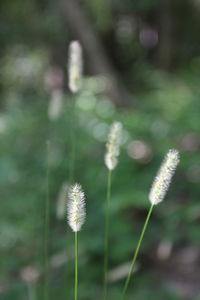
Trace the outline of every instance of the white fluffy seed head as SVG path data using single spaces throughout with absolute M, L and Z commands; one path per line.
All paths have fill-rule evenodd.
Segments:
M 120 153 L 120 146 L 122 130 L 122 124 L 119 122 L 115 122 L 111 125 L 109 134 L 108 136 L 108 140 L 106 146 L 107 150 L 105 156 L 105 163 L 106 167 L 110 170 L 113 170 L 117 165 L 118 161 L 118 157 Z
M 179 162 L 179 153 L 177 150 L 171 149 L 167 154 L 162 165 L 161 166 L 153 183 L 149 196 L 150 202 L 154 205 L 155 205 L 161 202 L 164 198 L 166 194 L 170 184 L 173 175 Z
M 81 87 L 82 75 L 83 62 L 82 61 L 82 48 L 79 42 L 77 41 L 72 41 L 69 46 L 69 58 L 68 69 L 69 83 L 69 87 L 71 91 L 71 92 L 75 93 L 79 91 Z
M 69 225 L 72 229 L 75 232 L 80 231 L 83 224 L 85 220 L 86 215 L 85 208 L 85 196 L 83 191 L 81 185 L 77 184 L 75 184 L 71 186 L 68 193 L 68 206 L 67 204 L 68 212 L 68 221 Z

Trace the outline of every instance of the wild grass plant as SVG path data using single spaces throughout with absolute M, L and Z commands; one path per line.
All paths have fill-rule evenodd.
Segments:
M 125 295 L 131 278 L 132 272 L 133 274 L 135 264 L 146 230 L 153 210 L 154 205 L 156 205 L 163 201 L 168 189 L 173 175 L 179 162 L 179 154 L 177 150 L 169 150 L 169 151 L 166 156 L 164 161 L 156 176 L 149 195 L 149 199 L 151 203 L 144 225 L 137 244 L 132 261 L 132 263 L 125 283 L 122 295 L 122 299 L 125 299 Z
M 122 124 L 119 122 L 114 122 L 111 126 L 107 141 L 104 161 L 108 170 L 107 181 L 107 187 L 105 207 L 104 243 L 104 273 L 103 296 L 104 300 L 106 300 L 108 296 L 108 290 L 107 277 L 109 257 L 109 231 L 110 207 L 112 183 L 112 173 L 118 163 L 118 158 L 120 151 L 120 147 L 122 131 Z M 155 205 L 162 201 L 168 189 L 172 177 L 179 161 L 179 156 L 177 150 L 170 150 L 167 155 L 156 177 L 151 189 L 149 197 L 151 204 L 134 253 L 130 269 L 125 282 L 121 299 L 125 299 L 126 294 L 140 249 L 154 206 Z M 82 191 L 81 186 L 76 184 L 77 185 L 72 186 L 68 195 L 68 222 L 75 234 L 75 268 L 74 299 L 78 300 L 78 233 L 85 219 L 85 209 L 84 194 Z M 70 44 L 69 61 L 69 87 L 72 93 L 76 93 L 79 89 L 81 85 L 82 71 L 82 53 L 80 45 L 77 41 Z M 75 158 L 75 139 L 74 128 L 71 128 L 72 132 L 72 136 L 71 143 L 72 149 L 70 173 L 70 182 L 73 178 Z M 72 117 L 75 124 L 75 103 L 72 113 Z
M 84 194 L 80 185 L 76 184 L 67 189 L 68 191 L 68 221 L 70 226 L 74 232 L 75 256 L 75 267 L 74 274 L 75 272 L 74 285 L 74 299 L 77 300 L 78 298 L 78 232 L 80 230 L 85 219 L 85 203 Z M 82 47 L 78 41 L 72 41 L 69 46 L 68 72 L 68 86 L 70 90 L 74 95 L 78 93 L 82 85 L 82 71 L 83 67 L 82 52 Z M 71 152 L 69 160 L 69 183 L 72 184 L 75 179 L 75 171 L 76 149 L 76 115 L 76 101 L 74 97 L 71 104 L 70 119 L 71 119 L 70 126 L 70 140 Z
M 75 242 L 75 270 L 74 289 L 74 300 L 78 300 L 78 232 L 80 231 L 83 224 L 85 220 L 86 215 L 85 208 L 85 196 L 81 186 L 78 184 L 74 184 L 76 185 L 71 186 L 69 190 L 68 197 L 68 221 L 69 225 L 73 231 L 74 232 Z
M 46 193 L 45 207 L 44 218 L 44 281 L 43 296 L 44 300 L 49 300 L 49 240 L 50 210 L 49 187 L 49 177 L 50 171 L 49 169 L 50 141 L 47 141 L 47 158 Z M 81 87 L 82 77 L 82 49 L 80 43 L 77 41 L 72 41 L 69 46 L 68 71 L 69 80 L 68 78 L 68 84 L 70 91 L 74 94 L 78 93 Z M 68 180 L 70 184 L 74 181 L 75 173 L 75 168 L 76 146 L 76 134 L 75 130 L 76 126 L 76 102 L 73 98 L 71 104 L 71 109 L 68 113 L 70 116 L 70 140 L 69 144 L 71 148 L 69 160 L 69 175 Z
M 112 176 L 112 172 L 115 168 L 117 166 L 119 153 L 120 153 L 120 147 L 122 128 L 122 124 L 119 122 L 115 122 L 110 126 L 110 131 L 108 136 L 108 140 L 106 146 L 107 150 L 105 156 L 105 164 L 108 170 L 107 183 L 107 189 L 105 210 L 104 241 L 104 299 L 108 298 L 107 297 L 107 272 L 108 268 L 109 246 L 109 228 L 110 210 L 111 190 Z
M 107 176 L 106 197 L 104 215 L 105 219 L 104 230 L 104 262 L 103 299 L 109 299 L 108 290 L 108 282 L 107 278 L 109 265 L 109 254 L 110 214 L 110 206 L 112 187 L 112 173 L 118 163 L 118 159 L 120 152 L 120 147 L 122 135 L 122 124 L 119 122 L 115 122 L 110 126 L 106 146 L 106 151 L 104 159 L 105 164 L 108 171 Z M 125 299 L 127 291 L 135 265 L 142 243 L 154 206 L 161 202 L 164 198 L 177 165 L 179 161 L 179 153 L 175 150 L 170 150 L 167 155 L 155 179 L 150 192 L 149 197 L 151 204 L 135 250 L 129 272 L 128 273 L 120 299 Z M 73 184 L 69 190 L 67 199 L 68 223 L 74 233 L 74 255 L 75 259 L 74 278 L 74 300 L 78 300 L 78 234 L 85 220 L 85 200 L 84 193 L 81 186 L 78 184 Z M 79 42 L 71 42 L 69 50 L 69 88 L 73 94 L 78 92 L 81 85 L 82 71 L 82 51 Z M 75 161 L 76 153 L 75 144 L 78 137 L 75 133 L 76 112 L 75 111 L 75 101 L 73 101 L 71 113 L 71 138 L 70 142 L 71 148 L 71 154 L 69 160 L 69 181 L 71 184 L 74 180 Z M 44 300 L 48 299 L 48 293 L 46 292 Z

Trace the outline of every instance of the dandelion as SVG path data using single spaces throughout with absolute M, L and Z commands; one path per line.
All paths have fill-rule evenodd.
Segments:
M 134 269 L 135 264 L 141 245 L 148 224 L 151 216 L 154 205 L 156 205 L 161 202 L 164 198 L 166 194 L 168 189 L 174 173 L 179 162 L 179 154 L 177 150 L 169 150 L 159 171 L 155 179 L 150 192 L 149 197 L 151 204 L 149 211 L 147 216 L 138 242 L 134 254 L 131 266 L 124 287 L 122 297 L 123 300 L 128 287 L 130 281 L 131 275 Z
M 114 122 L 111 126 L 110 131 L 108 137 L 108 141 L 106 145 L 107 150 L 105 156 L 105 164 L 108 169 L 107 188 L 106 204 L 105 213 L 105 225 L 104 246 L 104 300 L 106 300 L 107 296 L 107 277 L 108 261 L 109 245 L 108 241 L 109 237 L 109 223 L 110 207 L 111 185 L 111 177 L 113 169 L 117 166 L 118 161 L 118 157 L 120 153 L 120 144 L 121 140 L 122 124 L 119 122 Z
M 80 231 L 83 224 L 85 220 L 86 215 L 85 208 L 85 196 L 81 186 L 82 185 L 76 184 L 69 189 L 68 198 L 69 198 L 68 205 L 68 222 L 75 235 L 75 275 L 74 296 L 74 300 L 77 300 L 78 294 L 78 232 Z
M 71 92 L 75 93 L 79 91 L 81 86 L 82 76 L 82 64 L 83 66 L 82 59 L 82 49 L 80 43 L 77 41 L 73 41 L 70 43 L 69 50 L 69 62 L 68 66 L 69 82 L 69 87 L 71 91 Z

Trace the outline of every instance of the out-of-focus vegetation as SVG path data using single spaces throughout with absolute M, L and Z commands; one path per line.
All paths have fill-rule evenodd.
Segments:
M 43 244 L 44 212 L 46 191 L 47 151 L 46 141 L 50 141 L 50 241 L 49 245 L 50 259 L 50 299 L 73 299 L 73 236 L 67 225 L 66 218 L 57 217 L 58 205 L 63 205 L 62 186 L 68 180 L 69 168 L 71 114 L 71 103 L 76 100 L 76 180 L 82 184 L 87 196 L 87 220 L 80 236 L 80 275 L 79 300 L 102 299 L 103 269 L 103 240 L 104 208 L 107 172 L 104 163 L 105 143 L 109 126 L 113 120 L 120 120 L 124 126 L 122 151 L 119 160 L 119 164 L 114 173 L 111 205 L 110 274 L 109 299 L 118 299 L 121 293 L 127 268 L 149 206 L 148 193 L 153 179 L 165 153 L 171 148 L 177 148 L 181 155 L 181 161 L 165 201 L 155 208 L 142 248 L 138 263 L 138 271 L 127 295 L 127 299 L 200 299 L 199 279 L 200 243 L 199 231 L 200 209 L 199 197 L 200 193 L 200 137 L 200 86 L 199 82 L 200 74 L 200 0 L 166 1 L 147 0 L 133 1 L 109 1 L 103 0 L 72 2 L 78 4 L 74 10 L 80 10 L 89 26 L 77 28 L 83 19 L 67 18 L 66 8 L 61 1 L 14 0 L 1 3 L 0 36 L 1 40 L 0 79 L 1 106 L 0 121 L 1 146 L 0 151 L 0 183 L 1 187 L 0 250 L 1 261 L 0 278 L 0 298 L 6 300 L 18 300 L 27 299 L 27 292 L 35 293 L 35 299 L 42 299 L 43 273 Z M 67 89 L 66 69 L 68 44 L 71 39 L 81 39 L 85 56 L 85 77 L 82 90 L 77 96 L 72 96 Z M 88 30 L 93 32 L 95 45 L 87 45 Z M 120 82 L 110 89 L 110 81 L 105 79 L 107 72 L 111 78 Z M 116 94 L 123 95 L 120 99 L 116 98 Z M 65 262 L 67 256 L 68 261 L 67 268 Z

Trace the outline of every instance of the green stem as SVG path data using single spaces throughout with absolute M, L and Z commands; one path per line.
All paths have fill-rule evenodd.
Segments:
M 75 139 L 75 131 L 76 113 L 76 104 L 75 99 L 72 99 L 71 117 L 71 123 L 70 134 L 71 150 L 69 162 L 69 182 L 72 183 L 74 181 L 75 165 L 76 146 Z
M 35 300 L 36 299 L 35 286 L 33 284 L 29 284 L 27 285 L 28 293 L 28 300 Z
M 78 232 L 75 232 L 75 278 L 74 293 L 74 300 L 77 300 L 78 298 Z
M 70 147 L 71 147 L 69 155 L 69 182 L 71 185 L 74 181 L 75 177 L 75 166 L 76 148 L 76 139 L 75 141 L 76 135 L 76 102 L 74 98 L 72 98 L 72 101 L 70 109 L 70 129 L 69 127 L 70 135 Z M 68 253 L 66 256 L 66 272 L 65 270 L 66 275 L 66 279 L 68 279 Z M 75 293 L 75 300 L 77 296 L 77 294 L 76 296 L 77 290 Z M 75 235 L 75 242 L 76 240 L 76 233 Z M 67 291 L 67 298 L 68 296 L 68 289 Z M 76 284 L 76 279 L 75 281 L 75 286 Z M 76 270 L 75 273 L 76 275 Z
M 111 180 L 112 170 L 110 170 L 108 171 L 107 184 L 107 194 L 106 198 L 105 217 L 105 227 L 104 246 L 104 300 L 106 300 L 107 296 L 107 274 L 108 264 L 109 246 L 109 225 L 110 209 L 110 205 L 111 187 Z
M 76 128 L 75 124 L 76 120 L 76 102 L 74 98 L 72 98 L 72 100 L 70 112 L 71 113 L 70 120 L 70 129 L 69 127 L 70 135 L 70 147 L 71 147 L 69 155 L 69 182 L 71 185 L 74 181 L 75 173 L 75 165 L 76 147 L 76 139 L 75 141 L 76 135 L 75 128 Z M 68 279 L 68 253 L 66 256 L 66 279 Z M 68 295 L 67 296 L 68 298 Z
M 152 204 L 150 208 L 144 224 L 139 240 L 137 244 L 136 250 L 135 250 L 131 266 L 124 286 L 122 297 L 123 300 L 125 295 L 125 294 L 127 290 L 130 280 L 132 272 L 133 272 L 136 260 L 139 252 L 144 235 L 149 221 L 150 217 L 152 213 L 153 207 L 154 205 Z
M 49 211 L 49 168 L 49 151 L 50 143 L 51 142 L 47 141 L 47 161 L 46 186 L 46 194 L 45 209 L 44 228 L 44 300 L 48 300 L 49 280 L 49 266 L 48 253 L 49 235 L 49 218 L 50 220 Z

